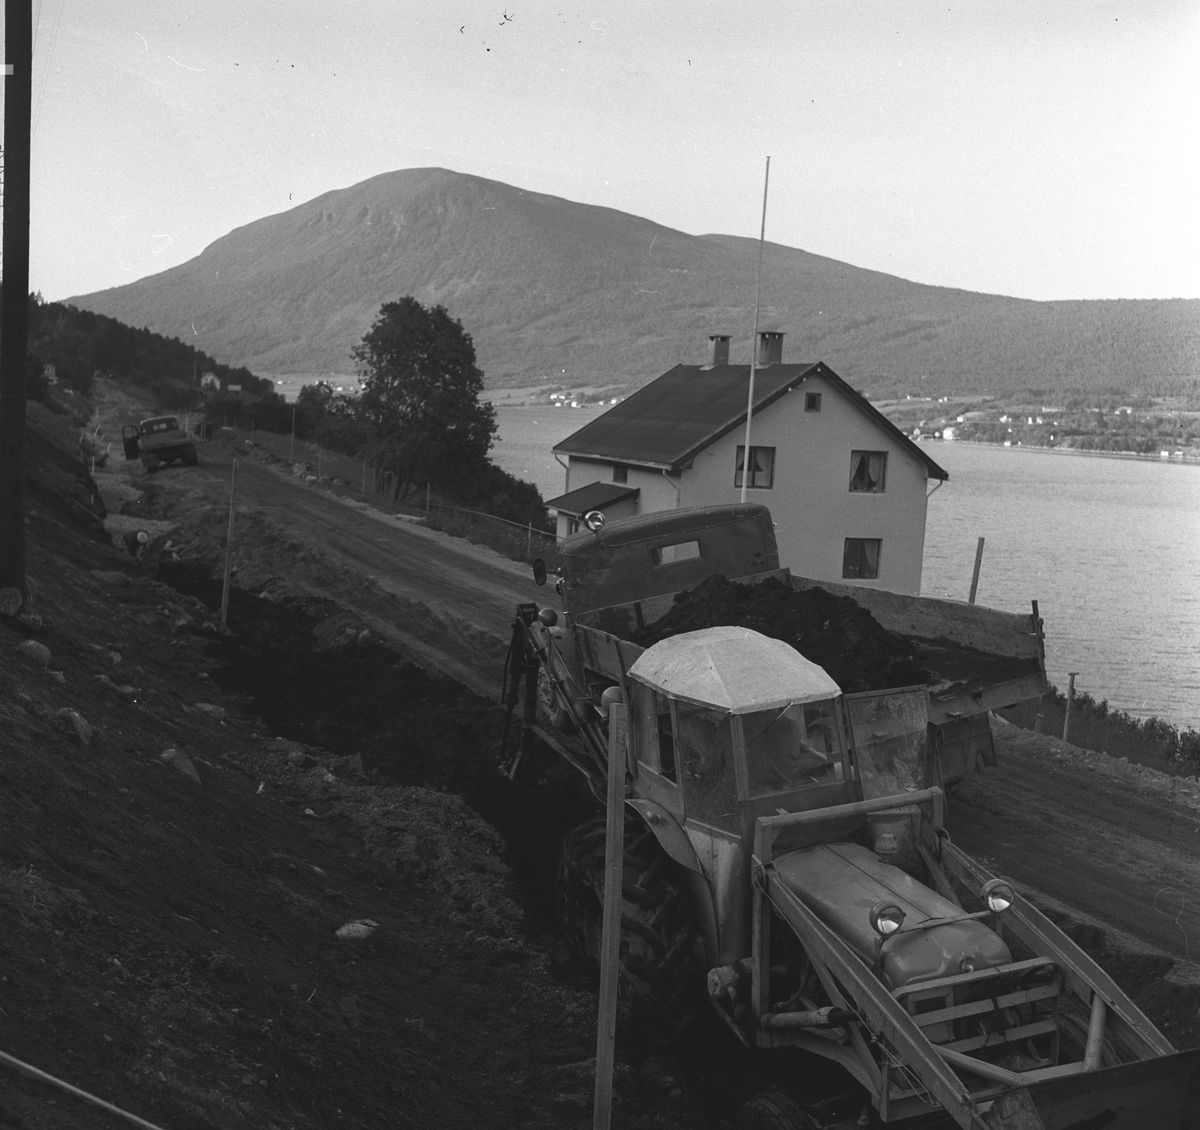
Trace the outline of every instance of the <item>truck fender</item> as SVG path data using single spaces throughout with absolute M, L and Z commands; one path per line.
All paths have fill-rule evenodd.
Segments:
M 627 798 L 626 805 L 635 811 L 669 857 L 685 869 L 689 899 L 689 908 L 703 941 L 708 967 L 718 963 L 720 951 L 720 931 L 717 925 L 712 891 L 708 878 L 702 868 L 695 850 L 683 827 L 661 806 L 645 798 Z
M 695 850 L 683 828 L 664 808 L 652 801 L 642 798 L 628 798 L 625 803 L 637 812 L 669 857 L 686 869 L 703 876 L 704 873 Z

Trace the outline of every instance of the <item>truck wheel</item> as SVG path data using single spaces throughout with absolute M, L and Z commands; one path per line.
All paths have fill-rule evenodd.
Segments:
M 188 466 L 194 466 L 198 465 L 198 456 L 194 446 L 185 451 L 183 458 L 184 464 Z
M 815 1130 L 816 1125 L 796 1101 L 777 1091 L 770 1091 L 756 1096 L 740 1108 L 736 1123 L 736 1130 Z
M 703 963 L 701 941 L 688 912 L 686 886 L 681 870 L 667 855 L 639 818 L 626 816 L 619 995 L 643 1023 L 655 1043 L 665 1043 L 682 1033 L 703 1007 Z M 604 817 L 582 825 L 566 836 L 558 880 L 559 907 L 568 941 L 575 955 L 598 971 L 601 946 L 606 827 Z
M 537 689 L 537 721 L 546 728 L 561 730 L 568 733 L 575 731 L 574 723 L 544 667 L 539 667 Z
M 159 460 L 157 456 L 149 455 L 142 455 L 142 462 L 145 470 L 148 474 L 153 472 L 159 467 Z

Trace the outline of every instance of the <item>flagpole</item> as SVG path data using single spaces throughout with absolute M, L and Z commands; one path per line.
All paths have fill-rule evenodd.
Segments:
M 766 157 L 760 242 L 756 282 L 754 316 L 754 327 L 751 342 L 751 356 L 744 444 L 741 493 L 739 502 L 746 503 L 748 483 L 752 472 L 751 461 L 751 432 L 755 382 L 759 326 L 759 308 L 763 255 L 765 240 L 765 225 L 769 179 L 770 155 Z

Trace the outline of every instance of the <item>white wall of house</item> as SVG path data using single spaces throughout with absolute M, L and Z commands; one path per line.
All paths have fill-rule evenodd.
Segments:
M 917 595 L 920 591 L 926 516 L 927 471 L 925 465 L 844 398 L 842 392 L 815 376 L 754 416 L 751 446 L 776 448 L 772 489 L 748 489 L 747 499 L 769 506 L 775 523 L 781 563 L 800 575 Z M 682 473 L 680 506 L 691 506 L 740 501 L 740 489 L 735 485 L 736 449 L 744 440 L 743 428 L 738 428 L 698 454 L 692 468 Z M 881 493 L 856 493 L 849 490 L 852 450 L 887 451 L 885 490 Z M 878 577 L 872 580 L 842 579 L 845 538 L 880 539 Z M 805 412 L 805 393 L 821 393 L 820 412 Z
M 632 489 L 637 488 L 641 492 L 635 498 L 623 500 L 603 509 L 607 520 L 613 520 L 638 514 L 673 509 L 679 504 L 677 492 L 681 484 L 681 476 L 667 477 L 662 471 L 628 465 L 625 485 Z M 577 490 L 594 482 L 614 483 L 612 463 L 568 456 L 569 469 L 564 494 Z M 558 514 L 557 535 L 560 539 L 568 535 L 568 515 Z

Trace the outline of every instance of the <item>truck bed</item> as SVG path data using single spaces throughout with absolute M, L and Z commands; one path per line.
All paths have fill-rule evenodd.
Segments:
M 966 717 L 1041 696 L 1047 691 L 1042 623 L 1034 604 L 1030 614 L 1015 614 L 957 601 L 912 596 L 792 576 L 789 584 L 799 592 L 816 586 L 836 595 L 849 597 L 868 611 L 885 628 L 912 641 L 916 660 L 935 677 L 930 683 L 930 721 L 938 724 L 956 717 Z
M 799 577 L 781 571 L 765 575 L 780 578 L 798 592 L 818 587 L 835 596 L 848 597 L 872 615 L 880 626 L 908 641 L 916 664 L 929 673 L 930 721 L 938 725 L 1041 696 L 1047 690 L 1040 617 L 1009 613 L 961 602 L 910 596 Z M 595 626 L 577 626 L 576 637 L 584 667 L 618 683 L 624 672 L 644 649 L 624 636 L 616 624 L 629 622 L 628 608 L 594 617 Z M 647 603 L 641 610 L 647 621 L 656 620 Z M 659 597 L 664 612 L 671 600 Z M 753 583 L 763 577 L 741 579 Z

